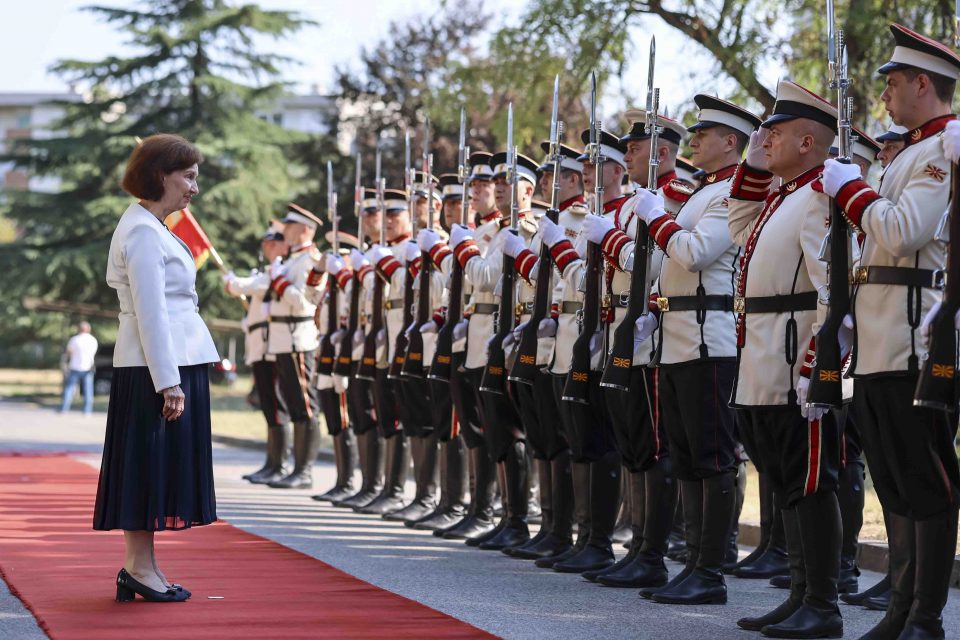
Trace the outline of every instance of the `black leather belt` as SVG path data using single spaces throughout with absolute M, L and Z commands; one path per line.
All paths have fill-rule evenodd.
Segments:
M 943 289 L 946 279 L 946 272 L 942 270 L 937 270 L 903 267 L 877 266 L 864 266 L 853 269 L 850 274 L 850 283 L 855 284 L 875 284 L 907 286 L 924 288 Z
M 708 310 L 719 311 L 732 311 L 734 307 L 734 297 L 727 295 L 710 295 L 694 296 L 680 296 L 660 297 L 656 298 L 657 307 L 661 312 L 684 311 L 704 311 Z
M 257 329 L 260 329 L 268 327 L 269 321 L 261 321 L 248 326 L 247 331 L 251 332 Z
M 607 308 L 615 307 L 626 308 L 629 304 L 629 292 L 618 294 L 604 294 L 602 301 L 602 307 Z
M 565 301 L 560 304 L 559 310 L 561 314 L 567 314 L 574 315 L 580 312 L 582 308 L 582 303 L 575 301 Z
M 279 323 L 290 323 L 313 322 L 314 319 L 313 316 L 270 316 L 270 322 Z
M 737 313 L 781 313 L 816 310 L 818 297 L 816 292 L 804 292 L 806 293 L 790 294 L 775 296 L 735 297 L 733 301 L 733 310 Z
M 384 309 L 387 310 L 398 309 L 402 309 L 404 300 L 401 298 L 395 299 L 388 300 L 384 302 Z
M 469 306 L 473 314 L 478 314 L 491 315 L 495 313 L 499 310 L 499 305 L 491 303 L 477 303 Z

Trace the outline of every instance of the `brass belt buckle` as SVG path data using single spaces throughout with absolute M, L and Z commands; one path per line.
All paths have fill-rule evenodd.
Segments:
M 523 315 L 524 310 L 525 306 L 524 303 L 520 302 L 522 303 L 517 303 L 515 306 L 515 315 L 518 316 Z
M 670 310 L 669 305 L 669 297 L 657 297 L 656 300 L 656 304 L 658 308 L 661 312 L 667 312 Z
M 464 315 L 471 315 L 476 312 L 475 311 L 475 304 L 469 304 L 465 307 L 464 311 Z
M 630 296 L 629 292 L 619 293 L 619 306 L 623 307 L 627 307 L 629 304 L 629 300 Z
M 869 274 L 869 266 L 858 266 L 853 269 L 853 277 L 852 279 L 854 284 L 864 284 L 868 282 Z
M 733 307 L 735 313 L 741 314 L 745 313 L 745 298 L 741 296 L 734 296 L 734 302 Z
M 608 308 L 613 305 L 612 304 L 612 295 L 608 293 L 609 294 L 604 294 L 602 301 L 602 306 Z

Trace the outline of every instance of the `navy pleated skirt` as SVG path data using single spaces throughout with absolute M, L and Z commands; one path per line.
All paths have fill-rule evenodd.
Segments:
M 178 420 L 169 422 L 160 416 L 164 397 L 156 392 L 147 367 L 123 367 L 114 369 L 109 402 L 105 441 L 94 514 L 93 529 L 98 530 L 118 529 L 146 531 L 175 530 L 213 523 L 217 519 L 212 460 L 208 364 L 179 367 L 182 389 L 185 395 L 185 411 Z

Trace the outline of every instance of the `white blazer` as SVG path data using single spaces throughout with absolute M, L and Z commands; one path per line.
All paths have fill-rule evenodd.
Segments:
M 187 246 L 150 212 L 135 202 L 123 214 L 112 237 L 108 258 L 106 276 L 107 284 L 117 290 L 120 305 L 119 325 L 113 361 L 115 367 L 148 366 L 156 392 L 180 383 L 178 367 L 214 362 L 220 359 L 208 329 L 199 315 L 198 297 L 195 289 L 196 271 L 194 260 Z

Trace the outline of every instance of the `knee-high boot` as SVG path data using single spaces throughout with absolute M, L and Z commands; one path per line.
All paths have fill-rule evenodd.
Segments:
M 860 570 L 857 564 L 858 541 L 859 533 L 863 523 L 864 493 L 864 464 L 859 461 L 849 461 L 840 472 L 839 482 L 837 491 L 842 525 L 842 539 L 838 593 L 854 593 L 858 590 Z
M 302 420 L 294 424 L 294 454 L 295 466 L 291 474 L 279 480 L 267 484 L 272 488 L 296 489 L 311 488 L 313 483 L 312 476 L 312 468 L 316 458 L 319 447 L 319 427 L 315 419 Z
M 384 440 L 375 429 L 358 436 L 358 447 L 360 452 L 362 483 L 360 491 L 353 496 L 334 502 L 335 506 L 350 508 L 355 508 L 368 505 L 379 495 L 383 488 L 384 478 L 385 450 Z
M 441 497 L 437 509 L 428 517 L 411 525 L 416 529 L 437 531 L 451 527 L 464 519 L 467 511 L 467 507 L 464 496 L 468 482 L 467 448 L 462 438 L 458 436 L 440 444 L 440 475 Z
M 429 434 L 412 438 L 419 453 L 419 459 L 414 468 L 416 487 L 416 493 L 414 499 L 406 508 L 382 516 L 387 520 L 402 521 L 412 524 L 431 515 L 437 506 L 437 490 L 439 478 L 439 437 L 435 431 Z
M 762 632 L 764 636 L 782 638 L 841 638 L 843 631 L 843 623 L 838 606 L 837 584 L 839 575 L 841 536 L 841 519 L 836 493 L 832 491 L 820 491 L 799 500 L 795 506 L 803 550 L 803 561 L 806 577 L 806 589 L 801 606 L 784 621 L 763 627 Z
M 551 535 L 553 524 L 553 510 L 551 464 L 548 460 L 534 458 L 535 474 L 538 479 L 539 489 L 539 502 L 541 511 L 540 522 L 540 529 L 537 534 L 526 542 L 516 547 L 506 547 L 502 550 L 504 554 L 522 558 L 527 556 L 517 556 L 518 552 L 528 549 L 538 544 L 544 539 Z
M 742 628 L 753 631 L 759 631 L 765 626 L 779 623 L 787 619 L 803 604 L 803 600 L 806 590 L 806 574 L 803 559 L 803 550 L 799 525 L 795 508 L 781 510 L 784 526 L 784 531 L 790 566 L 791 587 L 789 597 L 777 607 L 768 613 L 757 617 L 748 617 L 738 620 L 737 624 Z
M 942 617 L 942 611 L 947 602 L 957 539 L 958 513 L 955 509 L 929 518 L 915 521 L 916 567 L 913 604 L 899 639 L 904 640 L 920 640 L 943 639 L 945 635 Z
M 862 636 L 860 640 L 897 640 L 904 628 L 914 600 L 917 555 L 915 522 L 910 518 L 887 511 L 886 517 L 888 535 L 889 569 L 891 580 L 891 591 L 890 602 L 885 615 L 872 629 Z
M 747 466 L 746 462 L 742 462 L 737 467 L 735 488 L 736 490 L 736 496 L 734 508 L 732 513 L 730 531 L 722 569 L 725 574 L 729 574 L 735 567 L 739 558 L 738 538 L 739 532 L 739 520 L 742 512 L 745 496 L 747 477 Z
M 527 471 L 528 485 L 527 508 L 527 519 L 528 523 L 533 523 L 540 524 L 543 516 L 542 509 L 541 479 L 536 459 L 532 457 L 532 452 L 529 446 L 527 448 Z
M 766 579 L 788 573 L 789 569 L 784 533 L 784 527 L 779 503 L 773 492 L 772 485 L 766 474 L 762 473 L 759 476 L 759 486 L 761 517 L 761 541 L 755 550 L 733 568 L 732 574 L 740 578 L 749 579 Z
M 599 581 L 600 577 L 616 573 L 628 565 L 632 563 L 641 550 L 643 542 L 644 508 L 646 498 L 645 485 L 645 478 L 643 472 L 631 472 L 625 467 L 621 467 L 621 510 L 618 516 L 618 523 L 622 520 L 630 523 L 630 539 L 624 542 L 624 546 L 628 549 L 627 553 L 613 564 L 596 570 L 585 571 L 581 575 L 589 581 Z M 616 541 L 616 527 L 612 539 Z M 623 516 L 623 510 L 629 511 Z
M 736 497 L 734 472 L 728 472 L 699 481 L 685 481 L 683 486 L 697 482 L 701 484 L 699 553 L 694 570 L 683 580 L 673 586 L 654 593 L 652 597 L 656 602 L 668 604 L 726 604 L 727 592 L 722 572 L 723 559 L 728 540 L 731 515 Z M 693 508 L 688 509 L 685 504 L 685 516 L 695 517 Z
M 541 568 L 552 568 L 555 563 L 566 560 L 578 553 L 587 545 L 590 536 L 591 522 L 590 489 L 591 462 L 571 462 L 571 472 L 573 504 L 573 518 L 577 525 L 577 538 L 575 544 L 560 553 L 543 557 L 536 560 L 535 565 Z
M 351 429 L 342 429 L 333 439 L 333 445 L 337 475 L 334 487 L 320 495 L 312 496 L 313 500 L 332 502 L 352 497 L 356 492 L 353 478 L 354 472 L 354 458 L 358 457 L 356 436 Z
M 620 477 L 621 468 L 619 456 L 615 451 L 590 464 L 590 538 L 581 551 L 570 557 L 553 565 L 553 570 L 563 573 L 580 573 L 604 568 L 614 564 L 615 558 L 612 548 L 612 538 L 619 501 Z
M 410 464 L 410 456 L 408 443 L 406 437 L 402 433 L 398 433 L 386 439 L 385 483 L 383 489 L 378 497 L 367 505 L 354 509 L 360 513 L 381 515 L 403 507 L 404 488 L 407 474 Z
M 542 559 L 560 555 L 572 548 L 572 533 L 574 502 L 572 469 L 569 451 L 564 451 L 548 463 L 550 479 L 550 532 L 536 543 L 519 548 L 513 553 L 514 557 L 524 559 Z M 544 486 L 543 480 L 541 480 L 541 491 Z M 541 503 L 546 506 L 546 500 Z
M 617 516 L 613 533 L 611 537 L 613 542 L 619 544 L 623 544 L 627 549 L 632 546 L 634 539 L 633 535 L 634 529 L 632 520 L 633 512 L 630 497 L 631 484 L 630 479 L 630 471 L 625 467 L 621 467 L 620 502 L 617 513 Z M 642 532 L 642 523 L 639 528 Z
M 272 431 L 277 427 L 273 425 L 267 425 L 267 436 L 265 444 L 265 451 L 266 455 L 264 464 L 258 470 L 243 475 L 242 479 L 253 482 L 271 471 L 277 464 L 276 456 L 272 442 L 276 438 Z
M 484 535 L 494 529 L 493 503 L 494 495 L 497 490 L 495 464 L 489 457 L 486 446 L 484 445 L 469 450 L 470 463 L 474 471 L 474 483 L 472 489 L 471 502 L 467 517 L 459 524 L 441 535 L 446 539 L 468 539 Z
M 248 480 L 254 484 L 267 484 L 281 479 L 289 474 L 290 470 L 287 463 L 292 451 L 292 439 L 293 427 L 289 422 L 283 425 L 271 426 L 268 430 L 268 457 L 272 463 L 269 469 L 258 475 L 251 476 Z
M 840 599 L 846 603 L 859 606 L 866 606 L 868 609 L 886 611 L 888 607 L 891 593 L 891 579 L 888 562 L 888 568 L 886 573 L 881 580 L 862 592 L 841 594 Z M 890 539 L 890 531 L 888 525 L 888 514 L 886 509 L 883 509 L 884 524 L 887 532 L 887 538 Z
M 507 507 L 508 495 L 504 461 L 495 462 L 496 476 L 496 491 L 494 494 L 495 498 L 499 496 L 500 502 L 499 518 L 493 528 L 482 535 L 469 537 L 465 541 L 466 545 L 475 547 L 491 539 L 501 532 L 506 525 L 509 517 Z M 494 505 L 494 513 L 497 514 L 497 509 Z
M 683 510 L 683 518 L 685 545 L 685 567 L 662 587 L 648 587 L 640 590 L 641 597 L 651 599 L 655 595 L 662 592 L 669 594 L 673 592 L 677 586 L 689 577 L 696 568 L 700 552 L 700 542 L 702 523 L 703 484 L 701 480 L 681 480 L 679 500 Z
M 528 462 L 526 454 L 526 444 L 522 439 L 513 443 L 504 460 L 503 465 L 506 489 L 505 493 L 506 521 L 504 526 L 498 534 L 479 544 L 479 548 L 485 550 L 501 550 L 507 547 L 520 545 L 529 540 L 529 531 L 527 522 L 529 487 Z

